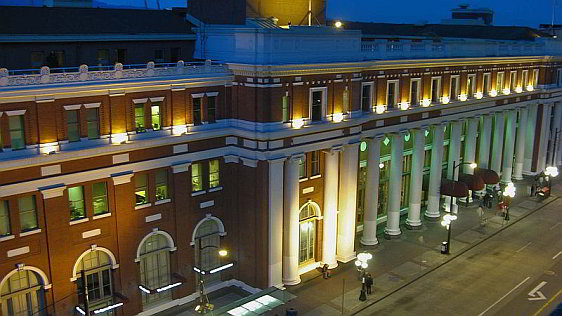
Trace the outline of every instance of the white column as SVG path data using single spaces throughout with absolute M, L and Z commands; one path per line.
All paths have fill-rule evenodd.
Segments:
M 560 102 L 556 102 L 554 106 L 555 107 L 554 112 L 554 119 L 553 121 L 554 125 L 551 130 L 553 131 L 553 136 L 552 138 L 553 144 L 556 143 L 555 149 L 553 145 L 554 161 L 556 166 L 560 165 L 560 139 L 562 135 L 561 129 L 562 125 L 561 126 L 562 114 L 562 105 Z
M 408 216 L 406 223 L 407 228 L 412 229 L 420 229 L 422 224 L 420 217 L 421 203 L 421 198 L 423 179 L 423 169 L 425 154 L 424 148 L 425 142 L 425 136 L 426 126 L 418 129 L 414 129 L 410 131 L 413 138 L 413 145 L 412 162 L 410 180 L 410 192 Z
M 541 129 L 540 134 L 540 142 L 539 146 L 538 155 L 537 167 L 536 172 L 539 173 L 546 169 L 547 147 L 549 137 L 550 133 L 550 112 L 551 108 L 550 104 L 544 104 L 542 111 L 542 117 L 540 129 Z
M 549 126 L 550 126 L 549 131 L 549 136 L 548 140 L 551 140 L 548 143 L 546 166 L 554 165 L 553 161 L 554 149 L 554 145 L 557 129 L 559 129 L 559 116 L 555 116 L 560 114 L 559 110 L 560 106 L 556 103 L 552 103 L 550 111 L 551 114 L 549 118 L 554 114 L 553 119 Z
M 450 125 L 451 127 L 449 145 L 448 165 L 447 172 L 447 178 L 454 181 L 458 181 L 458 175 L 460 171 L 460 167 L 453 168 L 453 163 L 456 163 L 457 167 L 460 163 L 460 156 L 461 134 L 461 126 L 462 122 L 458 121 L 452 121 Z M 451 212 L 456 214 L 458 211 L 458 206 L 456 203 L 456 198 L 453 197 L 452 210 L 448 209 L 451 207 L 451 196 L 445 196 L 445 202 L 444 207 L 446 212 Z
M 534 104 L 529 106 L 528 111 L 528 117 L 525 135 L 525 148 L 524 157 L 523 174 L 528 175 L 533 175 L 532 168 L 533 156 L 535 149 L 535 135 L 537 127 L 537 117 L 538 105 Z
M 301 282 L 298 272 L 299 244 L 299 160 L 305 157 L 302 155 L 293 156 L 288 159 L 285 166 L 284 192 L 283 235 L 283 283 L 287 285 L 295 285 Z
M 268 161 L 269 165 L 268 179 L 269 183 L 268 190 L 268 209 L 269 219 L 268 223 L 269 231 L 269 238 L 268 242 L 269 248 L 268 282 L 269 286 L 282 285 L 283 239 L 283 190 L 284 164 L 285 158 Z
M 379 169 L 380 159 L 380 141 L 383 136 L 378 134 L 375 138 L 367 140 L 368 144 L 368 160 L 367 167 L 368 169 L 365 193 L 365 207 L 363 231 L 362 237 L 360 241 L 362 245 L 376 245 L 378 242 L 376 235 L 378 207 L 378 200 L 380 168 Z
M 512 174 L 515 140 L 516 126 L 516 122 L 517 114 L 516 110 L 512 110 L 507 112 L 507 123 L 505 133 L 504 151 L 503 158 L 503 168 L 501 182 L 504 184 L 511 182 Z
M 476 141 L 478 130 L 479 118 L 469 118 L 467 121 L 467 127 L 464 138 L 464 146 L 465 144 L 464 153 L 464 157 L 463 162 L 469 163 L 476 162 L 475 158 L 476 150 Z M 462 172 L 466 174 L 473 174 L 474 170 L 466 163 L 463 167 Z M 472 195 L 470 189 L 469 191 L 468 202 L 472 202 Z M 460 198 L 461 201 L 466 202 L 466 198 Z
M 490 115 L 483 115 L 480 121 L 479 147 L 479 156 L 478 167 L 485 169 L 489 169 L 490 164 L 489 161 L 490 146 L 491 142 L 492 128 L 492 120 L 494 118 Z
M 338 218 L 338 231 L 337 254 L 337 260 L 345 263 L 355 259 L 354 242 L 355 234 L 356 212 L 357 183 L 358 165 L 358 153 L 359 143 L 345 145 L 342 157 L 340 179 L 340 188 L 339 193 L 340 199 L 339 204 L 340 210 Z
M 404 131 L 391 134 L 392 139 L 391 150 L 391 160 L 390 164 L 391 166 L 389 184 L 389 197 L 388 204 L 387 221 L 385 229 L 385 238 L 395 238 L 401 234 L 401 231 L 399 226 L 400 214 L 401 185 L 402 181 L 403 159 L 404 137 Z
M 428 198 L 428 206 L 425 212 L 425 216 L 430 219 L 438 219 L 440 216 L 440 190 L 442 167 L 442 162 L 444 138 L 444 131 L 445 123 L 444 123 L 433 126 L 433 139 L 431 157 L 431 163 Z
M 501 174 L 502 151 L 503 147 L 504 137 L 504 132 L 505 118 L 504 112 L 497 112 L 494 116 L 494 131 L 493 138 L 492 155 L 492 159 L 490 165 L 490 169 L 494 170 L 498 175 Z
M 325 152 L 324 175 L 324 203 L 323 226 L 323 250 L 322 255 L 324 263 L 329 265 L 330 269 L 337 267 L 336 254 L 337 232 L 338 187 L 339 177 L 339 155 L 340 150 L 334 149 Z
M 513 174 L 513 179 L 518 180 L 523 180 L 523 170 L 525 147 L 525 141 L 527 125 L 528 111 L 528 107 L 523 107 L 519 109 L 519 120 L 517 130 L 516 142 L 515 151 L 515 162 Z

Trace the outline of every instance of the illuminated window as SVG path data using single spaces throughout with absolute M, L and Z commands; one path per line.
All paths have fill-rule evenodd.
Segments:
M 320 174 L 320 151 L 315 151 L 311 152 L 311 176 L 315 176 Z
M 299 159 L 299 179 L 303 179 L 307 177 L 306 162 L 306 155 Z
M 109 211 L 108 206 L 107 187 L 106 182 L 93 183 L 92 190 L 93 215 L 98 215 L 110 212 Z
M 10 217 L 9 206 L 8 201 L 0 201 L 0 237 L 2 236 L 6 236 L 11 234 L 11 230 Z
M 68 141 L 72 142 L 75 141 L 79 141 L 80 139 L 80 129 L 79 114 L 79 110 L 68 110 L 70 111 L 66 111 L 67 117 L 67 123 Z
M 156 171 L 155 180 L 156 200 L 164 200 L 169 198 L 168 187 L 168 173 L 166 169 L 162 169 L 164 170 L 160 170 Z
M 347 90 L 347 86 L 345 91 L 344 89 L 343 96 L 343 113 L 348 113 L 349 111 L 349 90 Z
M 145 120 L 144 116 L 145 112 L 144 107 L 144 103 L 137 103 L 139 104 L 135 104 L 135 123 L 136 133 L 140 133 L 145 131 Z
M 38 274 L 30 270 L 19 270 L 13 274 L 4 282 L 0 292 L 2 295 L 0 301 L 0 306 L 3 315 L 17 316 L 34 315 L 42 316 L 45 315 L 45 299 L 42 285 L 40 281 L 41 279 Z
M 24 119 L 24 115 L 16 115 L 14 116 L 9 116 L 8 119 L 9 132 L 11 141 L 11 147 L 13 150 L 24 149 L 25 147 Z
M 538 85 L 539 77 L 539 69 L 533 69 L 533 80 L 532 84 L 535 89 Z
M 321 121 L 323 117 L 325 112 L 324 108 L 325 102 L 325 96 L 326 90 L 323 88 L 310 88 L 310 93 L 309 117 L 313 121 Z
M 151 106 L 151 114 L 152 128 L 154 131 L 159 130 L 162 128 L 161 120 L 161 116 L 160 111 L 161 113 L 161 108 L 160 103 L 153 103 Z
M 136 205 L 141 205 L 149 203 L 148 198 L 148 178 L 147 174 L 137 174 L 134 176 L 135 180 L 135 191 Z
M 529 84 L 528 77 L 528 70 L 523 70 L 522 73 L 522 85 L 524 88 Z
M 511 71 L 510 74 L 510 89 L 511 91 L 515 91 L 517 86 L 517 72 L 515 71 Z
M 169 256 L 170 246 L 168 240 L 161 234 L 153 234 L 144 241 L 140 248 L 140 261 L 139 265 L 140 273 L 140 283 L 144 286 L 152 289 L 156 289 L 171 284 L 170 265 L 170 254 Z M 169 300 L 172 292 L 168 290 L 157 293 L 147 294 L 141 291 L 143 307 L 151 306 L 155 303 L 160 301 Z
M 209 188 L 219 187 L 220 185 L 220 180 L 219 161 L 220 160 L 217 159 L 209 161 Z
M 20 225 L 21 232 L 33 230 L 39 228 L 36 207 L 36 200 L 34 195 L 23 197 L 18 199 Z
M 192 190 L 192 192 L 195 192 L 203 190 L 202 175 L 202 164 L 200 163 L 193 163 L 191 167 Z
M 70 214 L 70 221 L 74 220 L 81 219 L 86 217 L 86 212 L 84 200 L 84 193 L 83 186 L 78 186 L 74 187 L 68 188 L 68 198 Z
M 288 92 L 286 92 L 286 95 L 282 97 L 282 108 L 283 122 L 289 122 L 290 119 L 289 114 L 289 101 Z

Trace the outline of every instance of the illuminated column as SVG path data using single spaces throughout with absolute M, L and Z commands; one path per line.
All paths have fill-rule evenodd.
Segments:
M 448 164 L 447 173 L 447 178 L 454 181 L 458 180 L 458 175 L 461 170 L 459 168 L 461 167 L 453 168 L 454 161 L 458 166 L 460 162 L 461 127 L 462 122 L 458 121 L 452 121 L 450 125 L 451 125 L 449 148 Z M 445 211 L 454 213 L 456 214 L 458 210 L 458 206 L 456 203 L 456 198 L 453 198 L 452 210 L 449 210 L 451 203 L 451 196 L 445 196 Z
M 301 282 L 298 272 L 299 240 L 299 160 L 305 157 L 302 155 L 293 156 L 288 159 L 285 164 L 284 195 L 283 240 L 283 276 L 282 280 L 285 285 L 295 285 Z
M 492 115 L 482 115 L 480 122 L 479 147 L 479 156 L 478 167 L 485 169 L 489 169 L 489 164 L 490 166 L 489 159 L 490 149 L 492 130 Z
M 430 219 L 438 219 L 440 216 L 440 188 L 442 168 L 442 164 L 444 133 L 444 128 L 447 123 L 442 123 L 433 126 L 433 138 L 431 158 L 431 163 L 428 198 L 428 206 L 425 212 L 425 216 Z
M 414 129 L 410 131 L 413 138 L 413 145 L 412 162 L 410 180 L 410 194 L 408 216 L 406 223 L 407 228 L 412 229 L 420 229 L 422 224 L 420 219 L 421 199 L 423 176 L 423 169 L 425 154 L 424 147 L 426 126 L 418 129 Z
M 285 158 L 268 161 L 269 165 L 268 181 L 269 181 L 268 193 L 269 233 L 269 265 L 268 274 L 269 286 L 273 286 L 282 284 L 283 249 L 283 188 L 284 164 Z
M 550 132 L 550 114 L 551 108 L 550 104 L 544 104 L 542 111 L 542 117 L 540 129 L 541 129 L 540 134 L 540 140 L 538 152 L 538 156 L 537 167 L 536 171 L 539 173 L 545 170 L 546 168 L 547 149 Z
M 341 166 L 339 194 L 340 198 L 339 203 L 340 211 L 338 217 L 338 231 L 337 254 L 337 260 L 345 263 L 355 259 L 354 243 L 355 233 L 357 185 L 358 163 L 358 153 L 359 143 L 344 145 L 343 157 L 340 164 Z
M 524 155 L 523 174 L 528 175 L 533 175 L 532 168 L 533 156 L 535 148 L 535 135 L 537 127 L 537 118 L 538 106 L 535 104 L 529 106 L 528 111 L 528 116 L 526 129 L 525 138 L 525 150 Z
M 390 164 L 391 166 L 389 184 L 389 197 L 388 204 L 387 221 L 385 229 L 385 238 L 394 238 L 400 235 L 401 233 L 399 225 L 400 215 L 401 184 L 402 182 L 403 159 L 404 137 L 404 131 L 399 131 L 401 132 L 391 134 L 392 139 L 391 150 L 391 160 Z
M 514 148 L 515 143 L 516 123 L 517 113 L 515 110 L 507 111 L 507 122 L 505 134 L 504 150 L 503 159 L 503 169 L 501 181 L 504 184 L 511 182 L 513 162 Z
M 336 254 L 337 232 L 338 187 L 339 167 L 339 155 L 341 149 L 332 149 L 325 152 L 324 173 L 324 204 L 323 227 L 323 249 L 322 256 L 324 264 L 328 264 L 330 269 L 337 267 Z
M 479 118 L 469 118 L 467 121 L 467 129 L 465 133 L 464 140 L 465 149 L 463 162 L 475 162 L 476 146 L 476 141 L 478 129 Z M 470 165 L 466 164 L 459 170 L 466 174 L 473 174 L 474 170 Z M 468 201 L 472 203 L 472 195 L 470 189 L 469 192 Z M 466 198 L 460 198 L 461 201 L 466 202 Z
M 376 236 L 378 204 L 378 199 L 380 167 L 379 168 L 380 160 L 380 141 L 383 136 L 378 134 L 375 138 L 368 140 L 368 160 L 367 167 L 368 169 L 365 193 L 365 206 L 363 232 L 360 242 L 364 245 L 375 245 L 379 243 Z
M 494 124 L 493 144 L 492 149 L 492 159 L 490 165 L 490 169 L 494 170 L 498 175 L 501 173 L 502 152 L 504 140 L 504 134 L 505 116 L 503 112 L 498 112 L 493 116 L 495 117 Z
M 523 180 L 523 169 L 525 149 L 525 141 L 527 125 L 528 111 L 528 107 L 523 107 L 519 109 L 519 120 L 517 129 L 517 133 L 515 151 L 515 162 L 513 174 L 513 179 L 518 180 Z

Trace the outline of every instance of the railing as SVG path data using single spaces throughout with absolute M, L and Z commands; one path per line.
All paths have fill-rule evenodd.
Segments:
M 175 63 L 158 63 L 150 62 L 146 64 L 132 64 L 124 65 L 118 62 L 113 66 L 100 65 L 94 66 L 82 65 L 78 67 L 50 68 L 45 66 L 40 69 L 9 70 L 5 68 L 0 68 L 0 87 L 11 86 L 34 85 L 75 82 L 128 79 L 133 78 L 158 77 L 196 74 L 211 73 L 220 73 L 228 71 L 225 65 L 214 63 L 209 60 L 202 62 L 194 62 L 186 63 L 182 61 Z

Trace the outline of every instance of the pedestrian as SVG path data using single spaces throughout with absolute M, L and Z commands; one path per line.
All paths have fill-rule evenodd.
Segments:
M 328 264 L 324 264 L 322 268 L 323 277 L 324 279 L 328 279 L 330 277 L 330 273 L 328 268 Z
M 535 195 L 536 189 L 536 183 L 533 183 L 531 186 L 530 191 L 530 195 L 531 197 Z
M 366 291 L 368 295 L 372 294 L 373 279 L 370 273 L 368 273 L 366 279 Z

